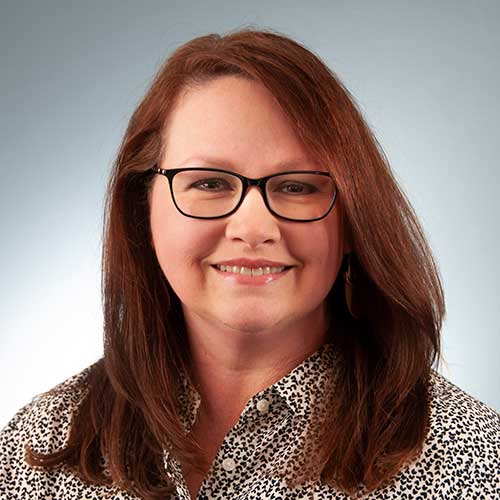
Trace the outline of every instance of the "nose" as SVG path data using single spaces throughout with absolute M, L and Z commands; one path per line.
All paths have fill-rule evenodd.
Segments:
M 239 240 L 244 242 L 253 249 L 263 244 L 276 243 L 281 239 L 281 234 L 277 218 L 270 212 L 266 206 L 260 190 L 257 186 L 250 186 L 245 194 L 242 202 L 237 211 L 228 217 L 226 228 L 226 237 L 232 240 Z

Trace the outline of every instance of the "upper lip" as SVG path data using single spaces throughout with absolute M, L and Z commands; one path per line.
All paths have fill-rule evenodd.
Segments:
M 289 267 L 292 265 L 281 262 L 262 259 L 258 259 L 254 260 L 250 259 L 243 258 L 239 259 L 225 260 L 213 264 L 216 265 L 235 266 L 252 268 L 265 267 Z

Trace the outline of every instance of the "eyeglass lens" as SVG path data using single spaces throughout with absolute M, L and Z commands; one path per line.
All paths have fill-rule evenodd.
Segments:
M 215 217 L 222 216 L 232 211 L 240 201 L 243 185 L 241 179 L 228 173 L 209 170 L 186 170 L 177 173 L 173 178 L 172 189 L 176 203 L 182 212 L 197 217 Z M 299 220 L 320 218 L 329 210 L 336 189 L 332 177 L 309 173 L 289 173 L 273 177 L 267 182 L 266 192 L 270 207 L 279 215 L 288 218 Z

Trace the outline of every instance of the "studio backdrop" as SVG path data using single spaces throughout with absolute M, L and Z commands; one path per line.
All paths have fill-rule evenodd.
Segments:
M 500 410 L 498 363 L 500 340 L 498 284 L 500 280 L 498 218 L 500 214 L 499 151 L 500 30 L 500 3 L 494 0 L 466 1 L 282 1 L 105 1 L 0 1 L 0 170 L 0 209 L 1 231 L 0 262 L 0 356 L 1 426 L 36 394 L 46 390 L 97 360 L 102 354 L 102 313 L 100 299 L 100 272 L 103 201 L 109 172 L 130 115 L 162 61 L 185 41 L 207 33 L 224 33 L 244 26 L 273 29 L 297 40 L 324 60 L 353 95 L 381 145 L 396 176 L 421 221 L 443 277 L 447 311 L 443 331 L 444 375 L 482 402 Z

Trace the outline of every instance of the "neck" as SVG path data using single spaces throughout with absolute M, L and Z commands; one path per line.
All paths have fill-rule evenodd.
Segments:
M 200 412 L 206 419 L 215 422 L 223 422 L 229 425 L 236 422 L 249 399 L 285 376 L 328 340 L 327 324 L 323 307 L 302 321 L 281 328 L 277 327 L 264 331 L 249 333 L 207 324 L 200 318 L 187 318 L 192 373 L 202 401 Z

